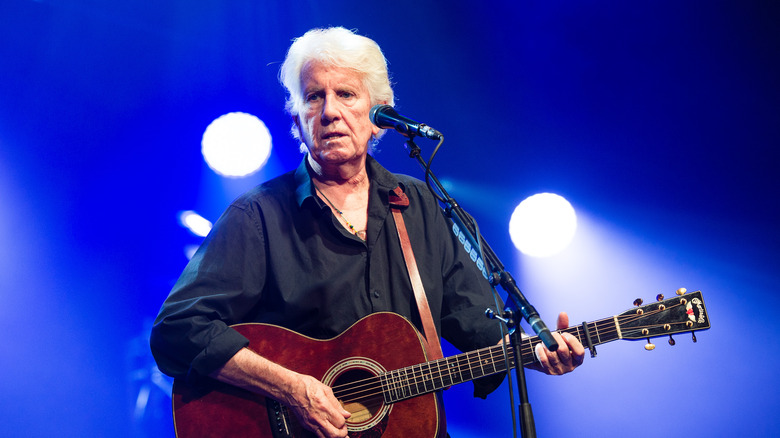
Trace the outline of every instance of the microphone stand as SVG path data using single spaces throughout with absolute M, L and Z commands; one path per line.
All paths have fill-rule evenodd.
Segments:
M 414 136 L 410 134 L 405 144 L 411 158 L 415 158 L 420 164 L 435 188 L 442 197 L 441 201 L 445 204 L 443 208 L 444 214 L 453 221 L 453 231 L 470 254 L 477 265 L 491 285 L 500 284 L 525 319 L 547 348 L 551 351 L 557 350 L 558 345 L 536 310 L 528 301 L 520 290 L 511 274 L 506 271 L 504 266 L 484 239 L 478 234 L 474 225 L 470 218 L 454 199 L 450 197 L 422 157 L 420 148 L 413 142 Z M 513 330 L 510 338 L 515 359 L 514 364 L 520 400 L 521 426 L 522 438 L 536 438 L 535 427 L 531 406 L 528 400 L 527 389 L 524 370 L 522 362 L 521 344 L 517 330 Z M 508 325 L 513 321 L 511 310 L 502 314 L 509 317 L 496 317 Z M 483 266 L 479 257 L 480 247 L 482 257 L 487 265 L 488 270 Z M 480 243 L 475 239 L 476 234 Z

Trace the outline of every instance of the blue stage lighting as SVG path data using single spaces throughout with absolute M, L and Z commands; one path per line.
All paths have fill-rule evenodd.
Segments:
M 272 146 L 272 138 L 269 131 L 264 123 L 254 115 L 238 112 L 232 112 L 219 117 L 210 123 L 203 134 L 202 143 L 202 154 L 209 167 L 220 175 L 228 177 L 243 177 L 258 171 L 266 162 L 270 154 Z

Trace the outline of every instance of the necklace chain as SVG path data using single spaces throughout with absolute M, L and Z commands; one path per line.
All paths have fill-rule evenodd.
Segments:
M 342 211 L 335 206 L 330 200 L 317 186 L 313 184 L 315 189 L 324 199 L 339 215 L 344 221 L 351 233 L 364 240 L 365 231 L 360 231 L 356 230 L 354 226 L 350 223 L 344 215 Z

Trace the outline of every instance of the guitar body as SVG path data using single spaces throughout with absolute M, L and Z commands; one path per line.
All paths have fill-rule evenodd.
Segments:
M 316 340 L 281 327 L 264 324 L 241 324 L 233 327 L 250 340 L 249 348 L 266 358 L 302 374 L 308 374 L 331 386 L 339 398 L 338 388 L 360 386 L 362 382 L 385 372 L 423 363 L 428 360 L 419 333 L 405 318 L 392 313 L 376 313 L 362 319 L 337 337 L 327 340 Z M 174 420 L 177 438 L 209 437 L 230 438 L 234 437 L 291 438 L 314 437 L 313 433 L 302 429 L 295 416 L 275 401 L 213 380 L 196 387 L 176 379 L 173 389 Z M 425 394 L 390 404 L 385 403 L 381 391 L 368 391 L 363 397 L 343 404 L 353 415 L 348 421 L 349 437 L 354 438 L 371 438 L 446 437 L 444 415 L 439 392 Z

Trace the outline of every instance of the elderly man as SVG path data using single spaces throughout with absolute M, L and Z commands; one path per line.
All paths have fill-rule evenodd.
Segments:
M 301 425 L 321 437 L 347 437 L 350 414 L 336 398 L 331 388 L 316 378 L 272 362 L 247 347 L 250 342 L 230 325 L 256 321 L 284 327 L 311 338 L 327 339 L 338 335 L 363 317 L 382 311 L 400 314 L 422 331 L 422 324 L 389 203 L 390 192 L 400 186 L 410 202 L 403 215 L 436 331 L 463 352 L 493 345 L 501 340 L 500 326 L 484 317 L 484 309 L 495 304 L 489 286 L 452 234 L 437 203 L 421 181 L 388 172 L 369 155 L 370 148 L 383 131 L 369 121 L 369 110 L 376 104 L 394 104 L 385 59 L 375 42 L 343 28 L 315 29 L 293 41 L 279 75 L 289 94 L 286 107 L 293 120 L 293 135 L 302 142 L 303 160 L 297 169 L 265 183 L 238 198 L 230 205 L 186 268 L 163 305 L 152 332 L 151 346 L 162 372 L 187 381 L 214 379 L 275 399 L 295 413 Z M 561 346 L 557 353 L 539 347 L 537 369 L 549 374 L 563 374 L 581 364 L 585 350 L 573 336 L 554 334 Z M 486 379 L 475 381 L 475 395 L 483 397 L 501 381 Z M 568 323 L 563 313 L 558 325 Z

